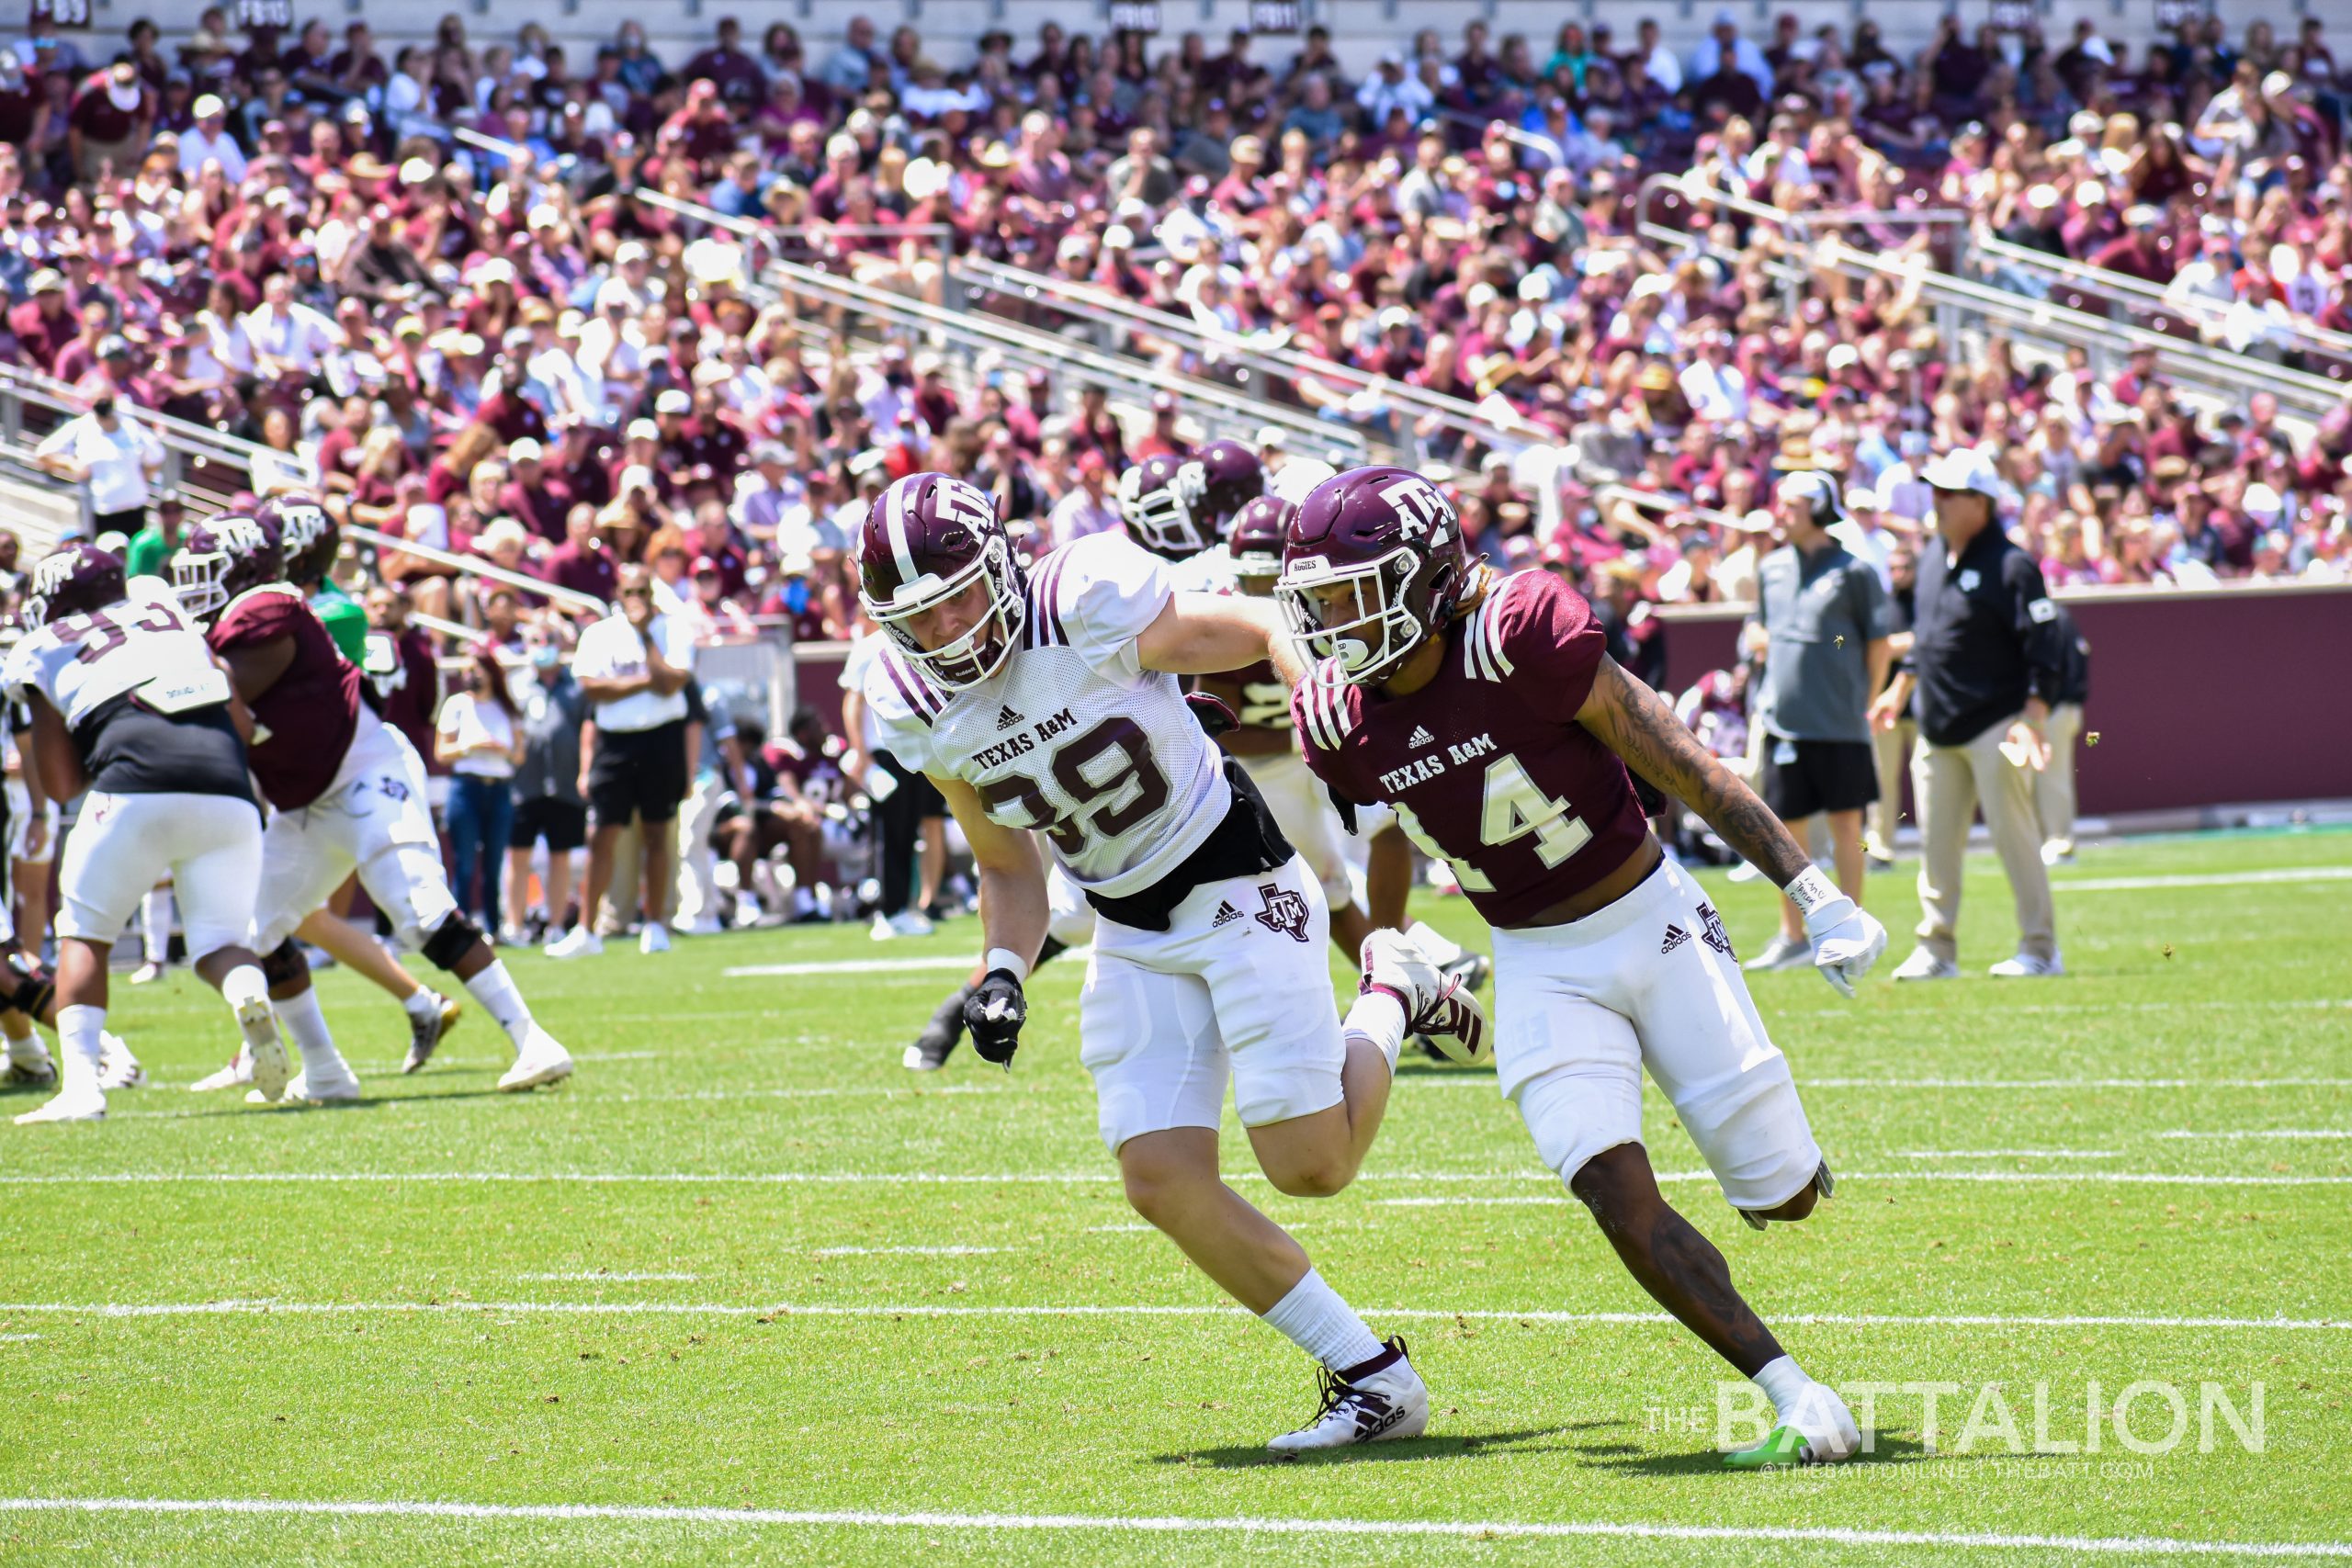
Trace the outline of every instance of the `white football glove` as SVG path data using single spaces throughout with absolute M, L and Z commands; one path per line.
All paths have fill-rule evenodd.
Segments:
M 1812 944 L 1815 966 L 1830 985 L 1849 998 L 1854 995 L 1853 982 L 1866 976 L 1887 946 L 1883 926 L 1833 886 L 1817 867 L 1808 866 L 1784 891 L 1803 912 L 1805 932 Z

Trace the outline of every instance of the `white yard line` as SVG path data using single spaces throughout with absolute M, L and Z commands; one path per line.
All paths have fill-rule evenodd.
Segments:
M 2091 1159 L 2115 1157 L 2122 1152 L 2115 1150 L 2011 1149 L 1932 1150 L 1894 1150 L 1897 1157 L 1930 1159 L 2005 1158 Z
M 1250 1316 L 1245 1308 L 1228 1304 L 1153 1304 L 743 1303 L 666 1302 L 544 1302 L 540 1301 L 307 1302 L 229 1298 L 215 1301 L 167 1303 L 5 1303 L 0 1313 L 98 1318 L 349 1315 L 635 1316 L 893 1319 L 922 1318 L 1216 1318 Z M 1816 1314 L 1775 1312 L 1774 1322 L 1852 1327 L 2063 1328 L 2091 1327 L 2352 1332 L 2352 1320 L 2211 1315 L 1955 1314 Z M 1662 1325 L 1675 1321 L 1664 1313 L 1363 1306 L 1366 1318 L 1435 1322 L 1467 1321 L 1576 1325 Z
M 2352 1128 L 2343 1129 L 2256 1129 L 2216 1131 L 2182 1129 L 2159 1132 L 2154 1136 L 2169 1140 L 2233 1140 L 2264 1139 L 2336 1141 L 2352 1140 Z
M 416 1519 L 694 1525 L 736 1530 L 745 1527 L 852 1529 L 924 1529 L 1332 1538 L 1413 1536 L 1451 1540 L 1498 1537 L 1789 1543 L 1892 1548 L 2060 1551 L 2134 1557 L 2187 1556 L 2274 1560 L 2352 1558 L 2352 1541 L 2255 1542 L 2167 1537 L 2094 1537 L 1955 1531 L 1908 1531 L 1823 1527 L 1717 1526 L 1633 1521 L 1359 1519 L 1355 1518 L 850 1511 L 582 1504 L 507 1505 L 398 1500 L 61 1498 L 0 1498 L 0 1512 Z
M 1800 1079 L 1801 1089 L 1835 1089 L 2025 1091 L 2095 1089 L 2237 1089 L 2258 1090 L 2295 1088 L 2352 1088 L 2352 1077 L 2313 1077 L 2259 1078 L 2120 1077 L 2021 1078 L 1808 1077 Z
M 821 1258 L 864 1256 L 919 1256 L 964 1257 L 1002 1253 L 1012 1249 L 997 1247 L 975 1246 L 894 1246 L 874 1247 L 844 1246 L 814 1249 L 813 1256 Z
M 41 1340 L 42 1336 L 36 1333 L 11 1333 L 9 1334 L 0 1334 L 0 1343 L 23 1343 Z
M 2314 866 L 2281 868 L 2216 874 L 2171 874 L 2083 879 L 2052 879 L 2052 893 L 2109 892 L 2233 886 L 2352 880 L 2352 866 Z
M 1498 1537 L 1790 1543 L 1891 1548 L 2059 1551 L 2130 1557 L 2186 1556 L 2274 1560 L 2352 1560 L 2352 1541 L 2256 1542 L 2168 1537 L 2094 1537 L 1960 1531 L 1909 1531 L 1824 1527 L 1720 1526 L 1634 1521 L 1357 1519 L 1353 1518 L 850 1511 L 576 1504 L 507 1505 L 395 1500 L 0 1498 L 0 1512 L 419 1519 L 693 1525 L 736 1530 L 745 1527 L 853 1529 L 935 1529 L 1329 1538 L 1411 1536 L 1451 1540 Z
M 62 1185 L 288 1184 L 431 1184 L 739 1185 L 762 1186 L 950 1185 L 954 1186 L 1111 1185 L 1118 1179 L 1114 1171 L 1079 1172 L 775 1172 L 772 1173 L 528 1171 L 525 1172 L 421 1171 L 350 1173 L 312 1171 L 25 1173 L 0 1170 L 0 1187 Z M 2053 1182 L 2170 1186 L 2263 1187 L 2352 1186 L 2352 1175 L 2220 1174 L 2091 1171 L 2067 1172 L 1911 1170 L 1838 1174 L 1845 1180 L 1920 1183 L 1949 1182 Z M 1542 1170 L 1442 1171 L 1374 1170 L 1361 1173 L 1359 1181 L 1461 1185 L 1556 1182 L 1555 1176 Z M 1528 1201 L 1462 1196 L 1374 1200 L 1392 1205 L 1440 1206 L 1456 1203 Z M 1716 1179 L 1707 1170 L 1657 1173 L 1659 1183 L 1711 1183 Z M 1259 1172 L 1227 1172 L 1227 1181 L 1260 1180 Z
M 721 971 L 725 978 L 762 978 L 899 974 L 933 971 L 969 971 L 978 964 L 978 953 L 962 956 L 938 955 L 889 959 L 847 960 L 732 966 Z
M 674 1281 L 690 1282 L 697 1280 L 699 1276 L 692 1272 L 611 1271 L 579 1271 L 525 1273 L 514 1276 L 520 1281 L 579 1281 L 603 1283 L 615 1282 Z

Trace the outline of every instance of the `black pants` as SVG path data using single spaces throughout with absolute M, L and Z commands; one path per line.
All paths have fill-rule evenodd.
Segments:
M 120 532 L 128 536 L 134 535 L 145 527 L 148 520 L 147 507 L 141 506 L 116 512 L 93 513 L 93 538 L 110 532 Z
M 887 750 L 876 750 L 874 760 L 896 781 L 899 786 L 875 807 L 876 826 L 879 838 L 879 912 L 887 917 L 902 912 L 911 900 L 922 822 L 945 815 L 944 800 L 927 777 L 907 769 Z

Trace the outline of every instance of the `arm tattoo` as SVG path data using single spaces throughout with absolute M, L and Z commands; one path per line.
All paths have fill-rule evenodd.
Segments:
M 1578 718 L 1629 766 L 1659 789 L 1685 803 L 1711 826 L 1729 847 L 1783 887 L 1809 864 L 1808 857 L 1771 810 L 1703 747 L 1657 694 L 1611 660 L 1604 660 L 1593 691 Z

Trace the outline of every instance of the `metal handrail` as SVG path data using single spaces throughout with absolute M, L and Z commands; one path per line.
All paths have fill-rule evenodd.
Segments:
M 1494 446 L 1511 446 L 1555 440 L 1556 433 L 1527 420 L 1502 422 L 1488 416 L 1476 404 L 1340 363 L 1316 358 L 1291 350 L 1250 344 L 1237 334 L 1211 331 L 1188 319 L 1148 306 L 1139 305 L 1099 287 L 1031 272 L 1003 264 L 976 258 L 958 261 L 951 271 L 977 276 L 995 285 L 1032 295 L 1059 295 L 1092 312 L 1119 317 L 1217 360 L 1246 365 L 1279 381 L 1310 375 L 1377 394 L 1385 401 L 1434 416 L 1452 428 Z
M 2151 307 L 2194 318 L 2203 326 L 2218 321 L 2224 311 L 2203 301 L 2175 302 L 2164 287 L 2136 276 L 2099 267 L 2075 258 L 2055 255 L 1987 234 L 1974 241 L 1977 252 L 2012 267 L 2050 273 L 2105 295 L 2143 301 Z M 2291 328 L 2299 346 L 2306 346 L 2326 354 L 2352 356 L 2352 334 L 2339 333 L 2300 320 Z
M 1209 406 L 1240 425 L 1279 425 L 1321 446 L 1365 449 L 1363 434 L 1284 406 L 1250 398 L 1212 383 L 1148 372 L 1144 367 L 1053 334 L 1037 333 L 1007 321 L 949 310 L 902 294 L 873 288 L 799 264 L 778 260 L 768 265 L 769 279 L 782 290 L 808 295 L 917 329 L 954 334 L 967 342 L 991 347 L 1022 360 L 1066 369 L 1075 367 L 1107 379 L 1180 391 L 1190 400 Z
M 345 536 L 374 546 L 379 552 L 397 551 L 511 586 L 552 601 L 591 611 L 601 618 L 612 613 L 610 604 L 584 592 L 569 589 L 468 556 L 398 537 L 367 526 L 346 522 L 340 530 Z
M 2006 325 L 2041 331 L 2086 346 L 2103 345 L 2119 353 L 2143 346 L 2202 374 L 2211 385 L 2233 392 L 2283 391 L 2297 407 L 2315 412 L 2334 407 L 2345 389 L 2334 381 L 2046 301 L 2026 300 L 2009 291 L 1859 250 L 1832 236 L 1813 243 L 1792 231 L 1803 217 L 1684 176 L 1655 176 L 1641 186 L 1637 216 L 1654 191 L 1670 183 L 1687 199 L 1709 203 L 1781 230 L 1794 243 L 1820 252 L 1815 263 L 1917 284 L 1939 303 L 1965 306 Z M 1637 225 L 1646 236 L 1704 244 L 1700 233 L 1669 231 L 1645 219 Z
M 212 461 L 224 460 L 251 471 L 257 458 L 274 465 L 291 462 L 316 481 L 315 465 L 295 454 L 285 453 L 253 441 L 125 401 L 117 402 L 120 416 L 149 428 L 168 449 Z M 54 412 L 76 417 L 86 412 L 86 400 L 66 382 L 17 367 L 0 364 L 0 389 Z

